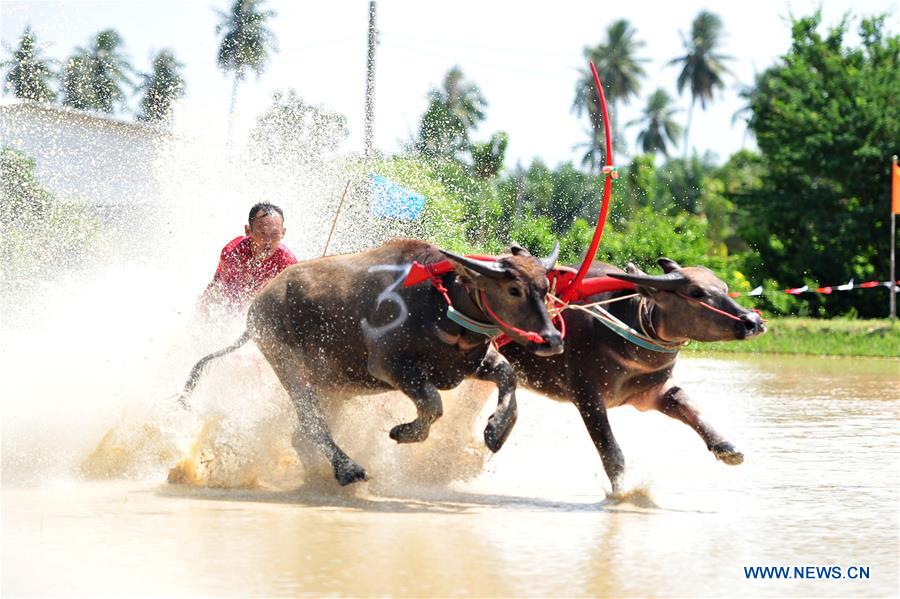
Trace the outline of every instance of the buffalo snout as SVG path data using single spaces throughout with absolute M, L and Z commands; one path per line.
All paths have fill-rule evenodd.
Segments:
M 755 312 L 745 312 L 740 318 L 741 334 L 742 332 L 741 338 L 746 339 L 760 335 L 766 331 L 766 326 L 759 314 Z
M 546 357 L 557 355 L 563 353 L 564 349 L 564 343 L 562 335 L 554 329 L 552 332 L 542 333 L 543 343 L 529 342 L 528 349 L 537 356 Z

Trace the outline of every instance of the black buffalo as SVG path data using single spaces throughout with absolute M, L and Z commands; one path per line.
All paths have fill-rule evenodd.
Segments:
M 552 324 L 545 304 L 549 283 L 546 271 L 554 266 L 559 246 L 550 257 L 540 261 L 518 246 L 495 262 L 460 257 L 418 240 L 396 240 L 364 253 L 331 256 L 289 266 L 256 295 L 249 309 L 247 330 L 233 345 L 201 359 L 192 370 L 182 396 L 186 402 L 208 362 L 253 340 L 274 370 L 296 408 L 301 433 L 295 443 L 310 439 L 331 463 L 336 479 L 343 485 L 366 479 L 366 472 L 336 445 L 320 408 L 321 399 L 398 390 L 410 397 L 417 409 L 417 419 L 391 428 L 390 436 L 399 443 L 421 442 L 428 437 L 431 424 L 443 414 L 439 389 L 455 388 L 468 376 L 496 383 L 499 389 L 498 407 L 485 429 L 485 440 L 490 449 L 499 450 L 515 419 L 515 378 L 508 361 L 491 346 L 492 335 L 473 332 L 448 319 L 448 304 L 435 285 L 403 286 L 414 262 L 432 264 L 448 259 L 456 270 L 440 276 L 455 309 L 471 320 L 500 328 L 533 355 L 556 355 L 564 349 L 561 336 Z
M 607 409 L 629 404 L 642 411 L 657 410 L 686 424 L 696 431 L 716 458 L 728 464 L 741 464 L 743 454 L 703 420 L 683 389 L 672 382 L 671 377 L 680 345 L 688 341 L 714 341 L 748 339 L 765 332 L 765 326 L 758 314 L 741 306 L 728 296 L 726 284 L 705 267 L 681 267 L 671 259 L 661 258 L 658 262 L 664 271 L 663 275 L 649 276 L 630 264 L 625 272 L 606 263 L 595 263 L 589 271 L 591 277 L 609 276 L 635 283 L 638 296 L 605 305 L 609 312 L 628 325 L 656 342 L 662 351 L 642 348 L 619 335 L 584 311 L 570 308 L 564 312 L 567 334 L 564 354 L 539 361 L 512 343 L 501 350 L 516 370 L 521 384 L 551 398 L 574 402 L 600 455 L 614 492 L 620 491 L 626 463 L 608 422 Z M 599 293 L 581 304 L 612 299 L 635 293 L 631 291 Z

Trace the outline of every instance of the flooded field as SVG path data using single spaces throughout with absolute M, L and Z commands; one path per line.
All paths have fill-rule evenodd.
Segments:
M 391 395 L 355 400 L 336 419 L 335 437 L 368 469 L 372 481 L 340 490 L 326 466 L 302 467 L 290 447 L 291 419 L 270 372 L 248 351 L 213 372 L 195 414 L 184 413 L 162 399 L 118 408 L 76 388 L 61 401 L 65 380 L 44 380 L 6 386 L 37 391 L 25 401 L 3 401 L 2 588 L 3 596 L 319 596 L 896 596 L 898 592 L 898 407 L 900 368 L 897 360 L 846 360 L 792 357 L 740 358 L 692 357 L 680 361 L 676 375 L 714 424 L 747 456 L 743 466 L 718 464 L 695 434 L 685 426 L 658 414 L 641 414 L 627 407 L 611 411 L 611 421 L 629 464 L 630 491 L 623 499 L 606 498 L 609 483 L 575 409 L 526 392 L 520 395 L 520 420 L 504 449 L 490 457 L 478 437 L 494 400 L 484 401 L 489 389 L 468 385 L 445 397 L 446 413 L 424 445 L 395 446 L 386 431 L 413 410 L 405 399 Z M 840 579 L 754 580 L 744 569 L 759 566 L 840 568 Z M 123 379 L 103 382 L 118 397 Z M 148 383 L 159 397 L 165 385 Z M 12 359 L 8 342 L 2 358 Z

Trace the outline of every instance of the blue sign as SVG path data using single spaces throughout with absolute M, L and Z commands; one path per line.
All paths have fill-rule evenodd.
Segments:
M 426 200 L 425 196 L 404 188 L 389 180 L 374 173 L 370 174 L 372 195 L 371 202 L 371 213 L 375 216 L 408 220 L 414 220 L 420 215 L 425 205 Z

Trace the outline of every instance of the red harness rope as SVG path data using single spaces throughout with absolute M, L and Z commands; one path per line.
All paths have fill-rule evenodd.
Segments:
M 486 295 L 483 290 L 479 290 L 476 305 L 484 312 L 504 331 L 520 337 L 537 344 L 545 343 L 544 338 L 538 333 L 524 330 L 507 323 L 492 309 L 488 303 Z M 423 266 L 415 261 L 414 266 L 420 269 L 416 276 L 417 278 L 421 276 L 421 271 L 426 271 L 433 287 L 443 296 L 449 307 L 453 307 L 449 293 L 438 272 L 445 274 L 454 269 L 448 260 Z M 410 283 L 411 271 L 404 286 L 409 286 L 416 283 Z M 478 257 L 478 259 L 485 259 L 485 257 Z
M 690 296 L 681 292 L 675 292 L 683 298 L 698 304 L 703 307 L 709 310 L 733 320 L 740 322 L 743 322 L 742 318 L 729 313 L 708 304 L 699 299 Z M 753 309 L 752 311 L 761 316 L 761 312 L 757 309 Z
M 520 329 L 506 322 L 493 311 L 487 302 L 486 293 L 480 289 L 478 294 L 480 306 L 484 308 L 490 316 L 500 328 L 515 335 L 537 344 L 542 344 L 546 342 L 540 334 L 533 332 Z

